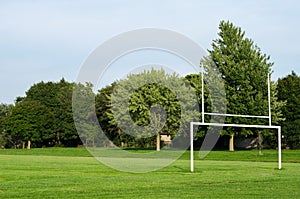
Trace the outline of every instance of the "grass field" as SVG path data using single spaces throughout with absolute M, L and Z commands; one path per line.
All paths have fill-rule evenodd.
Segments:
M 283 170 L 277 170 L 277 150 L 264 150 L 264 156 L 258 156 L 256 150 L 231 152 L 223 151 L 213 151 L 203 160 L 195 160 L 195 173 L 189 173 L 189 153 L 187 152 L 172 165 L 154 172 L 139 174 L 126 173 L 113 170 L 98 162 L 83 148 L 46 148 L 42 149 L 22 150 L 0 150 L 0 198 L 7 198 L 300 198 L 300 151 L 283 151 Z

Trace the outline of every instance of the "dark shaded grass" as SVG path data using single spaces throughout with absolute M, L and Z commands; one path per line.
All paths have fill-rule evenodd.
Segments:
M 225 151 L 212 151 L 203 159 L 206 160 L 231 161 L 240 161 L 277 162 L 278 160 L 278 150 L 263 150 L 263 156 L 258 155 L 258 150 L 238 150 L 233 152 Z M 0 155 L 20 155 L 51 156 L 60 156 L 83 157 L 92 157 L 88 150 L 84 148 L 34 148 L 29 150 L 25 149 L 0 149 Z M 282 150 L 282 162 L 289 162 L 300 163 L 300 150 Z M 126 149 L 126 151 L 134 153 L 143 153 L 152 152 L 155 150 L 143 149 Z M 189 160 L 190 156 L 190 152 L 186 150 L 180 158 L 182 160 Z M 195 159 L 199 159 L 199 151 L 195 151 L 194 154 Z M 99 155 L 103 149 L 95 149 L 100 151 Z

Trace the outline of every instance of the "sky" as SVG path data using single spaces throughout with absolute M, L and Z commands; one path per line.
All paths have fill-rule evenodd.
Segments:
M 68 81 L 75 81 L 82 65 L 94 49 L 115 35 L 131 30 L 148 27 L 166 29 L 181 33 L 194 41 L 206 50 L 211 48 L 212 41 L 217 38 L 218 26 L 221 20 L 228 20 L 240 27 L 246 32 L 246 37 L 250 38 L 261 48 L 262 52 L 270 56 L 274 63 L 272 80 L 276 80 L 289 74 L 293 70 L 299 74 L 300 70 L 300 30 L 299 26 L 300 16 L 300 2 L 296 0 L 281 1 L 277 0 L 247 0 L 243 1 L 235 0 L 216 0 L 212 1 L 190 0 L 97 0 L 53 0 L 49 1 L 43 0 L 14 0 L 8 1 L 0 0 L 0 103 L 14 103 L 16 96 L 24 96 L 26 91 L 35 83 L 42 81 L 58 81 L 63 77 Z M 105 83 L 109 83 L 124 76 L 130 69 L 115 64 L 115 68 L 107 71 Z M 179 60 L 175 70 L 187 70 Z

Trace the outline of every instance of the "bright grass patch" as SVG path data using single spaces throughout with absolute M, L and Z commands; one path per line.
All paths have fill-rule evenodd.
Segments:
M 100 163 L 92 157 L 88 157 L 89 153 L 83 149 L 57 148 L 50 148 L 50 149 L 18 150 L 0 150 L 0 198 L 200 198 L 300 198 L 300 163 L 283 163 L 283 170 L 276 169 L 276 159 L 273 160 L 273 152 L 275 157 L 276 151 L 264 151 L 270 153 L 270 162 L 256 162 L 252 160 L 246 161 L 247 160 L 240 161 L 236 160 L 237 157 L 244 158 L 251 157 L 255 151 L 237 151 L 232 153 L 225 151 L 214 151 L 204 160 L 195 160 L 195 173 L 189 173 L 189 160 L 185 157 L 189 154 L 184 154 L 182 158 L 166 168 L 154 172 L 142 174 L 135 174 L 116 171 L 107 167 Z M 299 151 L 284 151 L 284 155 L 296 161 L 295 155 L 299 158 Z

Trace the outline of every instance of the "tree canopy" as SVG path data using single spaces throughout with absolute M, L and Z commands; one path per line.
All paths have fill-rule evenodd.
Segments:
M 76 146 L 80 142 L 74 123 L 72 109 L 72 95 L 74 83 L 69 83 L 63 79 L 58 82 L 41 82 L 33 85 L 26 93 L 26 97 L 17 97 L 15 107 L 14 105 L 5 120 L 4 124 L 6 137 L 10 137 L 16 147 L 23 143 L 28 142 L 27 146 L 30 147 L 31 143 L 35 146 L 39 147 L 44 146 Z
M 40 144 L 44 141 L 48 140 L 48 135 L 51 130 L 51 124 L 53 120 L 53 116 L 51 113 L 49 108 L 42 104 L 37 101 L 25 101 L 27 102 L 17 103 L 12 109 L 8 116 L 4 119 L 4 124 L 6 132 L 10 135 L 12 141 L 15 147 L 23 143 L 23 148 L 26 141 L 27 143 L 27 147 L 29 150 L 31 146 L 31 142 L 33 142 L 37 145 L 34 146 L 41 146 Z
M 215 67 L 220 73 L 224 83 L 226 93 L 227 109 L 227 113 L 231 114 L 246 115 L 257 115 L 264 116 L 268 115 L 268 89 L 267 85 L 268 75 L 272 73 L 272 68 L 273 63 L 269 61 L 270 57 L 262 53 L 259 47 L 250 39 L 245 37 L 245 33 L 241 28 L 234 25 L 230 22 L 221 21 L 219 27 L 218 39 L 214 40 L 212 44 L 212 50 L 209 50 L 209 57 L 213 62 Z M 254 130 L 241 128 L 228 128 L 223 132 L 226 134 L 230 134 L 231 136 L 230 150 L 233 150 L 233 138 L 234 134 L 251 135 Z M 237 117 L 227 117 L 225 122 L 239 124 L 251 124 L 258 123 L 262 124 L 263 121 L 256 119 L 249 120 L 249 119 Z M 276 100 L 275 89 L 271 89 L 273 101 L 274 103 Z M 280 117 L 273 117 L 273 122 L 280 120 Z M 210 68 L 206 67 L 206 71 L 210 76 Z M 280 111 L 281 107 L 277 107 L 274 111 Z M 281 114 L 279 113 L 274 113 L 278 116 Z M 275 105 L 280 106 L 280 104 Z
M 278 80 L 278 99 L 283 101 L 284 99 L 286 102 L 286 104 L 282 109 L 283 114 L 286 119 L 286 120 L 281 122 L 283 135 L 284 135 L 284 139 L 283 139 L 289 147 L 294 148 L 300 148 L 300 76 L 299 76 L 293 71 L 292 73 L 285 77 Z
M 159 147 L 161 133 L 171 136 L 173 145 L 180 143 L 178 137 L 185 139 L 189 137 L 189 122 L 201 120 L 201 107 L 197 105 L 202 103 L 202 76 L 198 74 L 189 74 L 183 77 L 160 70 L 155 69 L 137 74 L 131 74 L 126 78 L 112 83 L 94 93 L 93 86 L 89 83 L 84 84 L 70 83 L 63 79 L 57 82 L 40 82 L 31 86 L 24 97 L 17 97 L 14 105 L 0 104 L 0 147 L 26 147 L 75 146 L 82 144 L 95 147 L 111 145 L 99 135 L 99 124 L 106 137 L 117 146 L 128 147 Z M 251 115 L 268 116 L 268 85 L 267 81 L 272 72 L 272 63 L 269 56 L 263 53 L 259 47 L 250 39 L 245 36 L 245 32 L 239 27 L 228 21 L 220 21 L 218 37 L 213 42 L 208 56 L 200 61 L 204 69 L 204 104 L 205 112 L 222 113 L 242 115 Z M 291 74 L 274 82 L 270 81 L 270 87 L 272 118 L 272 124 L 281 125 L 285 144 L 292 148 L 300 148 L 300 77 L 293 71 Z M 222 131 L 222 135 L 230 139 L 230 150 L 234 150 L 234 136 L 255 136 L 267 140 L 271 147 L 275 147 L 277 142 L 275 132 L 269 131 L 260 131 L 253 129 L 227 127 Z M 268 124 L 268 119 L 231 117 L 226 117 L 225 123 L 246 124 Z M 209 128 L 200 126 L 195 137 L 198 141 L 204 138 Z M 205 115 L 205 121 L 209 121 L 213 116 Z M 225 88 L 223 93 L 219 87 L 223 82 Z M 225 106 L 222 101 L 226 95 Z
M 163 70 L 158 71 L 152 70 L 150 71 L 145 71 L 142 73 L 129 75 L 127 79 L 116 82 L 117 86 L 111 87 L 107 87 L 99 92 L 109 94 L 104 97 L 112 102 L 105 104 L 102 109 L 107 111 L 104 117 L 107 122 L 114 127 L 118 126 L 118 135 L 114 134 L 120 138 L 121 142 L 133 141 L 140 144 L 142 146 L 148 145 L 152 146 L 155 141 L 156 135 L 152 132 L 169 134 L 173 138 L 180 135 L 187 136 L 188 132 L 182 130 L 188 128 L 188 121 L 192 121 L 192 117 L 199 117 L 199 113 L 197 110 L 197 103 L 196 99 L 191 103 L 193 96 L 191 96 L 192 91 L 187 86 L 184 80 L 175 75 L 167 75 Z M 101 124 L 105 120 L 103 119 L 99 118 Z M 102 100 L 104 99 L 99 96 L 97 100 Z M 109 127 L 104 125 L 104 128 L 108 127 L 108 132 L 110 132 Z

